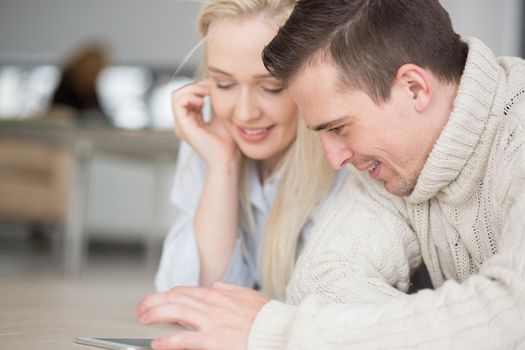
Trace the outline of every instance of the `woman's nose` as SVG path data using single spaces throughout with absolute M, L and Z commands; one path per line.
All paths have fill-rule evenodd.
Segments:
M 257 103 L 256 98 L 249 89 L 243 89 L 240 94 L 235 109 L 234 117 L 236 121 L 245 122 L 258 118 L 260 114 L 260 110 Z

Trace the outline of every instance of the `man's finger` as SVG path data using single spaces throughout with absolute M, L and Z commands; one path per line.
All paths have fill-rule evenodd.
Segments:
M 204 342 L 202 334 L 198 332 L 191 331 L 187 331 L 175 335 L 169 336 L 164 337 L 156 339 L 152 342 L 153 349 L 171 350 L 176 349 L 203 349 Z
M 240 287 L 240 286 L 223 282 L 218 281 L 213 284 L 213 288 L 222 290 L 226 290 L 230 291 L 239 289 L 245 287 Z
M 196 330 L 201 329 L 208 324 L 208 320 L 207 315 L 201 311 L 189 305 L 183 304 L 172 303 L 170 304 L 164 304 L 157 306 L 151 308 L 140 317 L 141 322 L 145 324 L 162 323 L 181 323 Z
M 172 295 L 168 298 L 171 300 L 170 303 L 181 304 L 187 305 L 192 307 L 199 311 L 204 312 L 202 313 L 206 312 L 206 308 L 207 304 L 201 299 L 196 298 L 191 295 L 182 292 L 180 293 L 175 294 L 177 295 Z
M 154 293 L 147 296 L 141 300 L 135 309 L 136 315 L 140 317 L 146 311 L 155 306 L 170 302 L 170 297 L 169 293 L 172 291 L 165 291 L 167 292 Z
M 215 290 L 211 288 L 198 287 L 184 286 L 176 287 L 168 291 L 160 293 L 155 293 L 148 296 L 143 299 L 136 308 L 136 313 L 139 317 L 150 308 L 167 303 L 185 302 L 188 300 L 182 298 L 188 297 L 205 302 L 211 302 L 219 299 L 223 299 L 224 297 L 223 293 L 219 290 Z
M 200 287 L 185 286 L 181 287 L 177 287 L 169 291 L 171 301 L 178 301 L 181 295 L 185 295 L 201 301 L 209 303 L 213 303 L 218 300 L 224 298 L 223 292 L 219 290 L 212 288 Z

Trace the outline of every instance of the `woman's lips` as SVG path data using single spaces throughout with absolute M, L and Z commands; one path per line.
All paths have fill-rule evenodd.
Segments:
M 242 139 L 249 142 L 258 142 L 262 141 L 267 138 L 270 134 L 274 126 L 269 126 L 271 127 L 259 128 L 248 128 L 238 127 L 239 133 Z

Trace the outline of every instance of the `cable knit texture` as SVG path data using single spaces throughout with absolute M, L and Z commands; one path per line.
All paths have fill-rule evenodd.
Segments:
M 412 194 L 404 198 L 396 198 L 388 194 L 378 182 L 354 171 L 345 186 L 313 233 L 309 243 L 298 260 L 294 275 L 287 290 L 288 306 L 272 300 L 261 310 L 252 328 L 249 340 L 249 349 L 525 349 L 525 147 L 525 62 L 516 58 L 498 58 L 479 40 L 470 38 L 467 62 L 449 120 L 427 160 Z M 436 290 L 425 290 L 410 296 L 406 295 L 410 273 L 421 261 L 425 262 Z

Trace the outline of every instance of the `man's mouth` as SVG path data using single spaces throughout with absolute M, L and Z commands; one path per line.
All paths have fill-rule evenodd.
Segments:
M 369 173 L 373 173 L 373 172 L 377 167 L 380 164 L 378 163 L 380 162 L 376 161 L 370 165 L 367 169 L 369 172 Z
M 380 173 L 380 169 L 381 163 L 378 161 L 376 161 L 370 165 L 367 169 L 371 177 L 377 180 L 379 179 Z

